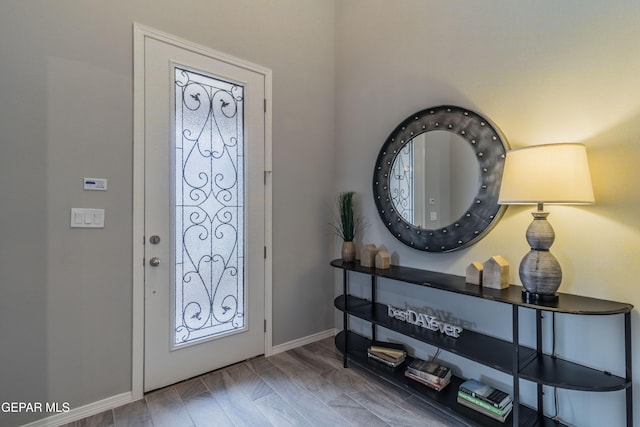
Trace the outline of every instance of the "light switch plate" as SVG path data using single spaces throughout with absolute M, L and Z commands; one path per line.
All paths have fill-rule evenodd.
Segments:
M 75 208 L 71 208 L 70 228 L 104 228 L 104 224 L 105 210 L 103 209 Z

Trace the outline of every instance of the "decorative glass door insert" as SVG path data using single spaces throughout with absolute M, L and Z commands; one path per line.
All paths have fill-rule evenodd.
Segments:
M 244 122 L 243 102 L 244 89 L 241 85 L 174 65 L 175 100 L 174 197 L 175 214 L 174 223 L 175 234 L 174 251 L 175 262 L 173 346 L 177 347 L 206 339 L 212 339 L 245 329 L 244 236 Z

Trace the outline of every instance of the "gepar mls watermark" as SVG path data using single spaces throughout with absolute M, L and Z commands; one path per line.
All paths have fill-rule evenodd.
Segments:
M 65 413 L 70 411 L 71 409 L 69 402 L 38 402 L 16 401 L 4 401 L 0 403 L 0 413 Z

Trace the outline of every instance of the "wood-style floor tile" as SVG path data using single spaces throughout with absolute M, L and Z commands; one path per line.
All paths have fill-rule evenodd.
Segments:
M 233 427 L 233 423 L 226 414 L 218 402 L 206 387 L 201 378 L 196 378 L 176 385 L 174 386 L 183 402 L 184 406 L 195 426 L 200 427 Z
M 115 425 L 113 411 L 108 411 L 89 417 L 77 422 L 76 425 L 78 427 L 111 427 Z
M 312 426 L 309 422 L 280 396 L 276 393 L 271 393 L 260 398 L 254 401 L 256 405 L 273 426 L 302 426 Z
M 149 393 L 142 400 L 63 426 L 68 427 L 280 427 L 288 426 L 331 427 L 340 426 L 389 427 L 401 426 L 462 427 L 466 424 L 434 408 L 408 391 L 395 387 L 356 367 L 342 368 L 342 357 L 335 349 L 333 337 L 266 358 L 262 357 L 254 358 L 166 388 Z
M 106 411 L 89 417 L 88 417 L 81 420 L 66 424 L 60 427 L 115 427 L 114 416 L 113 411 Z
M 294 382 L 279 368 L 275 368 L 262 372 L 260 375 L 271 388 L 278 394 L 313 426 L 326 426 L 328 427 L 350 425 L 348 421 L 339 415 L 332 409 L 316 397 L 315 394 Z
M 153 427 L 146 400 L 142 399 L 114 409 L 114 419 L 117 427 Z
M 226 415 L 230 419 L 234 426 L 245 426 L 249 427 L 258 426 L 269 426 L 271 425 L 267 419 L 253 402 L 253 400 L 246 393 L 250 390 L 245 389 L 244 385 L 235 382 L 233 378 L 223 369 L 202 377 L 204 383 L 210 392 L 218 402 Z M 251 369 L 247 371 L 253 372 Z
M 346 394 L 343 394 L 332 400 L 327 402 L 327 405 L 344 418 L 349 420 L 352 425 L 356 426 L 379 427 L 388 427 L 389 425 L 373 413 L 365 408 Z
M 429 427 L 467 427 L 470 425 L 458 419 L 451 415 L 446 415 L 428 404 L 421 399 L 413 395 L 397 405 L 408 411 L 419 415 L 426 412 L 431 414 L 430 416 Z
M 293 356 L 287 352 L 276 355 L 270 358 L 272 364 L 280 369 L 289 379 L 307 390 L 315 392 L 322 388 L 327 382 L 320 374 L 317 370 L 311 369 L 303 365 Z M 338 394 L 342 393 L 341 389 Z
M 145 398 L 154 427 L 193 427 L 193 423 L 188 413 L 184 407 L 183 403 L 178 393 L 174 387 L 170 387 L 149 393 Z

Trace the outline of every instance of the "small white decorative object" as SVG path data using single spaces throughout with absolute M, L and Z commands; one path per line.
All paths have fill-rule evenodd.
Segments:
M 501 256 L 497 255 L 487 260 L 483 266 L 483 276 L 482 281 L 483 287 L 498 289 L 503 289 L 509 287 L 509 263 Z
M 383 250 L 379 250 L 375 257 L 375 268 L 378 269 L 386 269 L 390 268 L 390 257 L 387 251 Z
M 480 261 L 475 261 L 467 266 L 466 271 L 466 283 L 477 285 L 481 286 L 483 278 L 483 265 Z
M 367 244 L 363 246 L 363 247 L 360 259 L 360 262 L 363 267 L 375 267 L 375 257 L 378 251 L 376 245 L 372 244 Z

